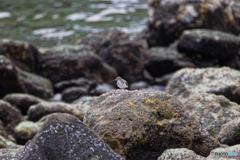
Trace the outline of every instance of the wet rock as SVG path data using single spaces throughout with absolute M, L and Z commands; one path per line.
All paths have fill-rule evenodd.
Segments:
M 190 97 L 194 95 L 194 94 L 203 93 L 210 93 L 218 95 L 222 95 L 229 99 L 231 101 L 238 102 L 236 103 L 240 104 L 240 98 L 239 100 L 240 92 L 238 92 L 240 84 L 240 72 L 236 70 L 227 67 L 223 67 L 221 68 L 213 68 L 197 69 L 185 68 L 187 69 L 182 69 L 174 74 L 168 85 L 166 89 L 167 92 L 173 95 L 178 97 L 179 100 L 183 103 L 192 98 Z
M 40 120 L 40 121 L 33 123 L 35 122 L 29 121 L 23 121 L 16 126 L 14 130 L 14 134 L 15 133 L 18 144 L 24 145 L 27 141 L 32 139 L 37 133 L 40 129 L 43 124 L 43 121 Z
M 105 159 L 120 160 L 124 159 L 112 151 L 110 147 L 106 144 L 98 137 L 86 126 L 80 122 L 77 118 L 71 115 L 58 113 L 59 114 L 53 114 L 49 116 L 45 121 L 42 127 L 38 133 L 33 139 L 30 143 L 26 144 L 23 152 L 20 158 L 23 160 L 38 159 L 46 160 L 51 159 L 95 159 L 99 159 L 103 160 Z
M 216 137 L 220 131 L 223 125 L 236 118 L 240 118 L 240 106 L 237 104 L 228 100 L 228 99 L 223 96 L 218 96 L 213 94 L 201 93 L 202 94 L 197 94 L 193 96 L 190 100 L 185 103 L 185 107 L 194 115 L 195 115 L 202 124 L 205 129 L 214 137 Z
M 82 105 L 82 103 L 73 104 L 69 104 L 61 102 L 43 102 L 36 105 L 31 106 L 28 111 L 28 119 L 32 121 L 37 121 L 44 116 L 49 115 L 49 114 L 58 112 L 59 113 L 68 113 L 73 115 L 77 117 L 81 120 L 83 119 L 83 117 L 87 111 L 89 107 L 90 106 L 84 105 Z
M 90 90 L 90 94 L 93 95 L 98 96 L 104 93 L 109 92 L 113 90 L 115 90 L 115 87 L 114 89 L 113 85 L 105 83 L 101 83 L 103 84 L 97 84 L 96 87 L 95 87 Z
M 205 159 L 207 160 L 227 160 L 225 159 L 236 160 L 234 159 L 239 158 L 239 155 L 240 145 L 234 145 L 236 146 L 231 146 L 224 148 L 217 148 L 211 151 L 210 155 Z M 234 155 L 231 156 L 232 152 Z M 237 157 L 236 155 L 235 153 L 237 153 Z
M 12 40 L 5 39 L 0 41 L 0 55 L 4 55 L 5 56 L 9 59 L 17 66 L 22 69 L 26 71 L 33 72 L 37 72 L 39 63 L 39 52 L 36 47 L 26 42 L 13 40 Z
M 134 41 L 130 41 L 127 36 L 123 33 L 119 31 L 110 31 L 106 32 L 102 32 L 94 34 L 88 38 L 84 39 L 82 43 L 89 45 L 93 51 L 100 56 L 103 60 L 105 62 L 114 68 L 115 68 L 119 76 L 120 76 L 127 80 L 129 83 L 145 79 L 146 78 L 143 73 L 144 69 L 144 61 L 146 58 L 146 49 L 140 44 Z M 100 38 L 94 38 L 96 37 L 102 37 Z
M 16 145 L 15 143 L 0 135 L 0 149 L 5 148 Z M 1 154 L 1 150 L 0 152 Z M 1 159 L 1 155 L 0 157 Z
M 0 149 L 0 159 L 3 160 L 18 160 L 20 159 L 20 155 L 21 155 L 24 148 L 24 146 L 16 145 L 14 145 L 14 146 L 3 149 Z
M 188 160 L 205 160 L 206 158 L 196 154 L 194 151 L 184 148 L 180 148 L 176 149 L 168 149 L 164 151 L 162 155 L 157 159 L 160 160 L 173 160 L 177 159 Z
M 82 87 L 72 87 L 68 88 L 64 90 L 63 89 L 62 96 L 62 100 L 69 103 L 75 100 L 84 95 L 88 95 L 88 88 Z
M 2 121 L 2 123 L 3 123 L 5 127 L 8 132 L 8 133 L 12 133 L 14 128 L 17 124 L 23 120 L 23 118 L 21 112 L 16 108 L 12 106 L 8 103 L 4 101 L 0 100 L 0 121 Z
M 164 92 L 147 92 L 139 91 L 115 90 L 101 95 L 97 100 L 93 102 L 90 109 L 84 117 L 84 123 L 90 127 L 102 139 L 115 151 L 127 159 L 157 159 L 165 149 L 174 148 L 188 148 L 193 150 L 200 155 L 207 156 L 213 148 L 219 147 L 219 143 L 213 138 L 209 134 L 206 130 L 204 130 L 198 120 L 194 116 L 190 116 L 189 112 L 185 110 L 184 106 L 174 97 Z
M 51 82 L 47 79 L 29 72 L 26 72 L 17 67 L 9 60 L 4 56 L 0 55 L 0 89 L 1 87 L 0 93 L 0 97 L 2 97 L 9 93 L 28 93 L 45 99 L 50 98 L 53 94 L 53 89 Z
M 111 82 L 117 75 L 115 70 L 111 67 L 102 61 L 99 56 L 98 56 L 83 46 L 72 46 L 65 46 L 65 48 L 52 48 L 49 50 L 44 52 L 40 57 L 41 66 L 40 68 L 40 72 L 44 77 L 48 77 L 51 81 L 55 83 L 66 80 L 76 79 L 81 77 L 86 78 L 90 80 L 96 80 L 100 82 Z
M 3 100 L 18 108 L 18 109 L 22 111 L 20 112 L 24 115 L 28 114 L 27 113 L 28 108 L 32 105 L 37 104 L 44 101 L 44 100 L 34 96 L 28 94 L 20 93 L 13 93 L 11 94 L 7 94 L 7 95 L 3 97 Z
M 239 34 L 240 28 L 236 18 L 231 8 L 231 2 L 229 1 L 216 0 L 212 1 L 206 0 L 197 1 L 187 0 L 160 0 L 148 0 L 149 9 L 148 10 L 148 42 L 150 47 L 155 46 L 167 46 L 180 36 L 181 32 L 187 29 L 204 28 L 218 30 L 235 34 Z
M 240 119 L 238 118 L 236 118 L 232 120 L 222 126 L 217 137 L 217 139 L 218 139 L 220 143 L 230 145 L 235 145 L 240 143 L 240 136 L 239 138 L 240 130 Z
M 193 30 L 185 30 L 181 36 L 179 41 L 178 46 L 179 51 L 184 53 L 191 57 L 196 57 L 200 59 L 211 59 L 216 58 L 222 60 L 230 59 L 234 58 L 239 54 L 240 48 L 240 38 L 232 34 L 222 32 L 218 31 L 202 29 L 197 29 Z
M 179 53 L 175 50 L 161 47 L 154 47 L 149 50 L 149 53 L 148 58 L 146 64 L 146 68 L 149 73 L 154 77 L 160 77 L 164 75 L 169 74 L 182 68 L 189 67 L 196 67 L 190 60 Z
M 94 85 L 94 82 L 89 80 L 90 79 L 82 78 L 78 78 L 80 79 L 76 79 L 64 81 L 59 82 L 54 85 L 54 87 L 56 91 L 57 92 L 61 92 L 65 89 L 72 87 L 84 87 L 88 89 L 93 85 Z

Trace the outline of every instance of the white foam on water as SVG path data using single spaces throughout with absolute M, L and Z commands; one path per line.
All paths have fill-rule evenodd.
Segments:
M 86 19 L 87 22 L 93 22 L 106 21 L 110 21 L 114 19 L 111 17 L 106 17 L 107 15 L 116 14 L 126 14 L 129 12 L 125 9 L 123 8 L 108 8 L 103 10 L 97 14 L 91 16 Z
M 72 30 L 68 31 L 62 30 L 61 31 L 50 33 L 43 35 L 41 36 L 44 38 L 56 38 L 63 39 L 65 37 L 71 36 L 72 35 L 76 32 Z
M 55 32 L 57 31 L 57 28 L 45 28 L 41 29 L 35 30 L 33 32 L 34 35 L 42 35 Z
M 0 19 L 7 18 L 11 17 L 11 13 L 9 12 L 0 12 Z
M 66 17 L 65 19 L 68 20 L 73 21 L 77 21 L 82 20 L 86 18 L 86 14 L 84 13 L 78 12 L 80 13 L 74 13 L 67 16 Z
M 44 18 L 47 14 L 48 13 L 42 13 L 35 15 L 33 18 L 33 20 L 36 20 Z

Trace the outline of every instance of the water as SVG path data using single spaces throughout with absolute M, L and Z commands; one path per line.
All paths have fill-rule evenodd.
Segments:
M 140 32 L 140 31 L 146 27 L 147 19 L 147 5 L 146 0 L 60 0 L 6 0 L 0 0 L 0 39 L 5 38 L 23 40 L 30 42 L 39 47 L 49 47 L 55 45 L 59 45 L 73 42 L 77 39 L 81 38 L 89 34 L 101 31 L 107 29 L 117 28 L 133 36 Z

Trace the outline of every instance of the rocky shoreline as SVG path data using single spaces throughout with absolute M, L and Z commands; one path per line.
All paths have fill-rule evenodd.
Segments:
M 116 30 L 111 30 L 93 34 L 85 38 L 78 40 L 73 44 L 58 46 L 50 48 L 38 48 L 29 42 L 10 40 L 0 40 L 0 159 L 4 160 L 61 159 L 125 159 L 130 160 L 143 159 L 157 160 L 172 159 L 227 159 L 240 157 L 240 140 L 239 136 L 240 128 L 240 60 L 240 0 L 218 0 L 214 1 L 202 0 L 197 1 L 187 0 L 148 0 L 148 28 L 132 40 L 126 33 Z M 118 75 L 129 81 L 129 90 L 117 89 L 113 81 Z

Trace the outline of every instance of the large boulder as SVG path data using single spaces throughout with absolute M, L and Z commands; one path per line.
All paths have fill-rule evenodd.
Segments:
M 4 40 L 0 40 L 0 55 L 3 55 L 10 59 L 15 65 L 24 70 L 30 72 L 37 72 L 39 63 L 39 52 L 36 47 L 26 42 L 13 40 L 3 39 Z
M 74 159 L 76 160 L 85 159 L 114 160 L 123 160 L 123 158 L 117 154 L 112 151 L 110 147 L 106 144 L 89 129 L 88 127 L 81 123 L 79 119 L 74 116 L 67 114 L 63 114 L 59 113 L 57 114 L 53 114 L 49 116 L 45 121 L 42 127 L 35 137 L 34 137 L 32 141 L 25 145 L 24 151 L 23 151 L 19 159 L 26 160 L 31 160 L 35 159 L 48 160 L 53 159 L 51 160 L 66 159 Z
M 193 30 L 185 30 L 181 36 L 178 43 L 178 50 L 186 54 L 191 57 L 195 57 L 201 59 L 217 59 L 226 61 L 226 59 L 232 59 L 236 57 L 239 53 L 240 49 L 240 38 L 232 34 L 219 31 L 210 30 L 202 29 L 197 29 Z
M 167 86 L 166 91 L 171 94 L 178 97 L 179 100 L 183 103 L 184 103 L 191 98 L 194 94 L 203 93 L 210 93 L 218 95 L 222 95 L 229 99 L 230 100 L 236 102 L 240 105 L 240 100 L 239 98 L 240 94 L 239 90 L 240 82 L 240 72 L 234 69 L 232 69 L 228 67 L 224 67 L 220 68 L 214 68 L 194 69 L 190 68 L 182 69 L 176 72 L 172 77 L 168 85 Z
M 100 96 L 97 100 L 93 102 L 90 109 L 85 116 L 83 122 L 87 125 L 107 143 L 115 151 L 127 159 L 145 159 L 156 160 L 165 149 L 174 148 L 188 148 L 193 150 L 198 154 L 205 156 L 207 156 L 213 148 L 219 146 L 219 143 L 212 137 L 209 134 L 202 126 L 196 117 L 190 115 L 188 111 L 184 107 L 175 97 L 163 92 L 148 92 L 133 90 L 135 91 L 119 90 L 108 92 Z
M 195 65 L 189 59 L 185 57 L 181 54 L 176 51 L 177 50 L 161 47 L 154 47 L 149 50 L 149 54 L 147 59 L 146 62 L 146 66 L 145 66 L 148 72 L 154 77 L 160 77 L 164 75 L 169 74 L 178 70 L 182 68 L 189 67 L 195 67 Z
M 43 77 L 22 70 L 16 66 L 8 59 L 4 56 L 0 55 L 0 89 L 1 87 L 0 93 L 0 97 L 2 97 L 9 93 L 28 93 L 45 99 L 50 98 L 53 94 L 53 88 L 51 82 L 47 79 Z
M 214 137 L 218 137 L 217 136 L 222 129 L 223 125 L 227 124 L 227 123 L 236 118 L 240 118 L 240 107 L 239 105 L 235 103 L 230 101 L 226 98 L 224 96 L 204 93 L 200 93 L 202 94 L 197 94 L 193 96 L 190 100 L 185 103 L 185 107 L 194 115 L 195 115 L 202 124 L 205 129 Z
M 111 67 L 102 61 L 101 58 L 82 45 L 78 46 L 62 46 L 50 49 L 46 51 L 40 55 L 40 60 L 41 64 L 40 69 L 40 74 L 50 79 L 54 84 L 61 81 L 75 79 L 83 77 L 91 80 L 95 80 L 101 82 L 111 82 L 117 75 L 115 70 Z
M 236 146 L 231 146 L 223 148 L 217 148 L 211 151 L 210 155 L 205 159 L 208 160 L 235 160 L 239 158 L 240 145 L 234 145 Z
M 144 69 L 145 59 L 147 58 L 146 49 L 140 44 L 134 41 L 129 40 L 127 36 L 123 33 L 119 31 L 113 30 L 115 31 L 102 32 L 91 35 L 91 36 L 85 39 L 84 38 L 82 43 L 89 45 L 93 51 L 102 58 L 104 62 L 105 62 L 114 68 L 115 68 L 118 74 L 129 82 L 133 82 L 147 78 L 144 74 Z M 99 37 L 100 38 L 95 38 L 95 37 Z
M 235 34 L 239 34 L 240 29 L 240 25 L 238 24 L 237 19 L 234 14 L 231 7 L 231 2 L 226 0 L 216 0 L 212 1 L 208 0 L 201 0 L 197 1 L 187 0 L 148 0 L 149 9 L 148 10 L 148 32 L 147 34 L 149 46 L 164 46 L 168 45 L 178 38 L 182 32 L 187 29 L 200 28 L 204 28 L 218 30 Z
M 27 94 L 21 93 L 14 93 L 10 94 L 7 94 L 7 95 L 3 97 L 3 100 L 18 108 L 20 111 L 21 109 L 22 114 L 25 115 L 27 114 L 28 108 L 32 105 L 34 105 L 44 101 L 43 99 Z

